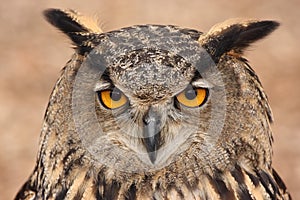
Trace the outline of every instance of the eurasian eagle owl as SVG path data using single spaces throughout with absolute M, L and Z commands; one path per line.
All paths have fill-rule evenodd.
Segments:
M 229 20 L 213 27 L 206 33 L 170 25 L 138 25 L 104 33 L 94 22 L 72 10 L 49 9 L 44 13 L 48 21 L 67 35 L 74 43 L 75 53 L 62 71 L 51 95 L 44 121 L 36 166 L 32 174 L 15 199 L 202 199 L 291 199 L 284 184 L 271 165 L 272 161 L 272 133 L 270 127 L 272 120 L 272 113 L 266 95 L 256 74 L 243 56 L 243 51 L 253 42 L 266 36 L 274 30 L 279 24 L 273 21 L 245 20 Z

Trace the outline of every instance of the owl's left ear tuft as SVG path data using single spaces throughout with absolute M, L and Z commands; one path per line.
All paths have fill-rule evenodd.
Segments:
M 242 54 L 244 49 L 254 42 L 265 37 L 273 31 L 279 26 L 279 23 L 275 21 L 266 21 L 248 20 L 232 19 L 216 25 L 210 29 L 208 33 L 201 35 L 199 39 L 199 43 L 204 47 L 217 63 L 219 59 L 223 54 L 231 51 L 237 54 Z
M 46 9 L 43 13 L 47 21 L 67 35 L 74 43 L 78 48 L 84 47 L 84 46 L 87 42 L 92 34 L 98 34 L 102 33 L 102 31 L 99 27 L 96 21 L 92 19 L 82 15 L 79 13 L 73 10 L 50 9 Z

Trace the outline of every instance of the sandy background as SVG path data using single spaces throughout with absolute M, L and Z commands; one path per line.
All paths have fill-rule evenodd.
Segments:
M 180 1 L 174 0 L 157 1 L 125 0 L 89 0 L 85 1 L 73 0 L 32 1 L 18 0 L 1 2 L 0 7 L 0 64 L 0 196 L 1 200 L 12 199 L 15 194 L 30 174 L 34 166 L 38 145 L 40 129 L 49 95 L 61 69 L 70 57 L 72 53 L 68 39 L 44 21 L 41 12 L 48 7 L 69 8 L 74 8 L 86 14 L 99 16 L 103 29 L 107 31 L 135 24 L 155 23 L 160 24 L 174 24 L 206 31 L 214 24 L 233 17 L 245 17 L 277 20 L 282 23 L 281 27 L 268 38 L 255 44 L 246 54 L 251 64 L 258 74 L 268 94 L 275 118 L 275 122 L 273 126 L 275 142 L 274 147 L 274 166 L 285 181 L 295 200 L 300 198 L 300 70 L 299 39 L 300 33 L 299 12 L 300 4 L 299 0 L 283 1 L 278 0 L 272 1 L 251 0 L 241 1 L 227 1 L 223 0 L 211 2 L 199 0 Z

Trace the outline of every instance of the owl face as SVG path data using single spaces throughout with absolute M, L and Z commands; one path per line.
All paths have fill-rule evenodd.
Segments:
M 134 26 L 106 33 L 88 24 L 81 23 L 81 17 L 73 11 L 50 10 L 45 13 L 48 21 L 67 34 L 76 46 L 76 55 L 75 76 L 70 77 L 72 84 L 71 112 L 75 127 L 75 136 L 80 138 L 82 146 L 97 165 L 104 166 L 127 172 L 145 172 L 162 169 L 167 166 L 171 168 L 173 163 L 183 163 L 187 169 L 197 166 L 203 170 L 226 167 L 230 158 L 244 164 L 254 158 L 259 163 L 270 163 L 270 139 L 269 125 L 271 114 L 267 100 L 259 81 L 251 68 L 242 57 L 243 50 L 253 42 L 265 36 L 279 25 L 272 21 L 231 21 L 215 26 L 206 35 L 194 30 L 172 26 L 150 25 Z
M 128 171 L 133 161 L 140 164 L 140 168 L 134 166 L 135 170 L 151 170 L 161 168 L 174 161 L 174 159 L 190 146 L 194 138 L 201 138 L 202 134 L 209 135 L 209 121 L 214 118 L 212 106 L 215 102 L 210 99 L 221 99 L 225 102 L 224 88 L 221 77 L 212 59 L 206 62 L 211 66 L 211 70 L 206 70 L 203 59 L 209 57 L 196 40 L 181 32 L 182 30 L 171 26 L 165 27 L 151 25 L 132 28 L 127 28 L 114 32 L 106 33 L 99 45 L 94 48 L 83 64 L 76 77 L 74 91 L 86 91 L 88 87 L 92 92 L 88 94 L 79 94 L 74 96 L 73 100 L 80 99 L 75 105 L 74 109 L 87 108 L 81 102 L 93 102 L 94 106 L 90 107 L 96 119 L 92 122 L 98 124 L 97 131 L 82 134 L 82 140 L 86 140 L 86 146 L 92 154 L 102 162 L 109 162 L 116 157 Z M 107 150 L 104 144 L 109 144 L 110 151 Z M 81 97 L 91 96 L 83 101 Z M 81 113 L 86 113 L 87 109 L 83 109 Z M 89 127 L 95 127 L 88 122 Z M 83 84 L 83 80 L 90 80 Z M 110 152 L 105 155 L 101 152 Z M 131 41 L 127 40 L 129 34 Z M 84 124 L 82 121 L 76 124 Z M 80 130 L 88 130 L 86 127 Z M 168 42 L 173 45 L 165 44 Z

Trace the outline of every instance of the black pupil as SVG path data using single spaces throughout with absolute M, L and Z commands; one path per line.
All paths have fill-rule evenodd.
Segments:
M 116 90 L 112 90 L 114 91 L 111 91 L 110 96 L 113 101 L 119 101 L 121 99 L 122 95 L 121 91 Z
M 185 91 L 185 95 L 188 100 L 192 100 L 196 98 L 197 94 L 197 91 L 193 89 L 190 89 Z

